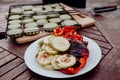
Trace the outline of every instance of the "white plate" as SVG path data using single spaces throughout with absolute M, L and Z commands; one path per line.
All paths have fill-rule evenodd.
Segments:
M 77 73 L 73 75 L 69 75 L 61 73 L 62 72 L 56 71 L 46 70 L 41 67 L 35 60 L 35 57 L 37 53 L 38 42 L 44 38 L 44 37 L 32 43 L 27 49 L 25 53 L 24 58 L 25 62 L 29 69 L 38 74 L 46 77 L 57 78 L 68 78 L 78 76 L 86 73 L 91 70 L 98 64 L 101 59 L 101 51 L 100 47 L 95 43 L 97 42 L 95 42 L 89 38 L 85 37 L 83 37 L 84 41 L 88 41 L 88 48 L 90 52 L 90 53 L 86 66 L 83 68 Z

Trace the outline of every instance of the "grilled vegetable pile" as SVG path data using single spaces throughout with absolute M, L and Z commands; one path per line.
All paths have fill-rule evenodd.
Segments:
M 47 5 L 33 4 L 18 5 L 14 6 L 16 5 L 11 6 L 9 10 L 9 14 L 7 22 L 7 35 L 11 37 L 12 38 L 16 38 L 24 36 L 33 36 L 39 34 L 40 34 L 44 31 L 43 30 L 46 32 L 50 32 L 54 30 L 53 29 L 59 26 L 73 25 L 77 25 L 78 24 L 72 16 L 66 11 L 62 5 L 58 3 L 53 3 L 55 4 L 45 4 Z
M 89 56 L 89 50 L 87 49 L 87 45 L 88 43 L 83 41 L 83 36 L 78 34 L 77 35 L 76 28 L 75 26 L 67 26 L 63 28 L 55 28 L 54 31 L 54 35 L 46 37 L 41 40 L 38 45 L 39 45 L 38 48 L 38 52 L 36 56 L 36 60 L 38 64 L 39 63 L 44 69 L 55 70 L 57 70 L 63 73 L 68 74 L 74 74 L 78 72 L 82 68 L 86 65 L 87 59 Z

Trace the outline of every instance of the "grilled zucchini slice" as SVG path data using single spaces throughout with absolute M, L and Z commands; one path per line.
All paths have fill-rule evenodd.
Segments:
M 36 57 L 36 61 L 40 64 L 44 66 L 45 65 L 49 65 L 50 64 L 53 57 L 53 56 L 46 53 L 45 53 L 42 55 L 37 54 Z
M 50 46 L 48 44 L 45 48 L 45 51 L 49 54 L 53 54 L 53 55 L 58 53 L 58 51 L 57 51 Z
M 65 55 L 61 55 L 57 57 L 55 63 L 56 61 L 57 66 L 60 66 L 58 67 L 65 69 L 63 68 L 67 68 L 73 66 L 76 62 L 76 57 L 72 56 L 74 55 L 67 54 L 63 54 Z
M 51 62 L 51 66 L 52 64 L 53 68 L 57 70 L 58 69 L 62 69 L 58 66 L 57 66 L 56 62 L 56 58 L 60 55 L 56 55 L 52 58 Z
M 56 37 L 54 37 L 51 41 L 51 45 L 54 49 L 58 51 L 63 52 L 69 49 L 70 45 L 69 41 L 65 38 L 58 36 Z

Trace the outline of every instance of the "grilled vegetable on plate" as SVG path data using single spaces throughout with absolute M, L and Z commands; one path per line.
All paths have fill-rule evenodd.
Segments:
M 53 40 L 52 38 L 51 45 L 54 49 L 58 51 L 63 52 L 69 49 L 70 45 L 69 41 L 66 39 L 62 37 L 55 37 Z
M 36 55 L 36 59 L 37 63 L 41 65 L 44 69 L 53 70 L 57 70 L 63 73 L 68 74 L 74 74 L 78 72 L 82 67 L 84 67 L 87 61 L 87 59 L 89 55 L 89 50 L 87 48 L 87 44 L 86 46 L 83 42 L 82 44 L 83 40 L 81 35 L 81 38 L 80 35 L 75 32 L 76 28 L 75 26 L 68 26 L 70 27 L 56 28 L 54 30 L 53 29 L 54 33 L 54 34 L 50 36 L 45 37 L 39 42 L 38 47 L 38 54 Z M 66 33 L 68 34 L 69 31 L 69 37 L 66 37 Z M 62 29 L 59 31 L 57 31 L 59 32 L 55 31 L 59 29 Z M 61 31 L 63 32 L 61 33 L 60 31 Z M 57 34 L 55 33 L 57 32 Z M 59 34 L 60 33 L 60 36 Z
M 73 55 L 67 54 L 63 54 L 65 55 L 61 55 L 57 57 L 55 63 L 56 61 L 56 65 L 60 67 L 62 69 L 64 69 L 72 66 L 76 63 L 76 59 Z

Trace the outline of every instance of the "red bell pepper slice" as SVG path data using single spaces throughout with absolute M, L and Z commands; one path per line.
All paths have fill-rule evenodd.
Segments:
M 64 28 L 63 26 L 63 31 L 66 32 L 70 32 L 72 30 L 76 31 L 76 27 L 74 26 L 65 26 Z
M 63 29 L 58 27 L 53 30 L 54 34 L 55 35 L 59 36 L 63 34 Z
M 72 30 L 69 32 L 71 36 L 76 35 L 77 35 L 77 32 L 74 30 Z
M 73 38 L 80 41 L 81 43 L 83 40 L 83 36 L 79 34 L 75 34 L 77 35 L 73 35 Z
M 53 30 L 54 34 L 54 35 L 66 37 L 64 38 L 72 38 L 73 35 L 77 35 L 76 28 L 75 26 L 66 26 L 62 28 L 60 28 L 58 27 Z

